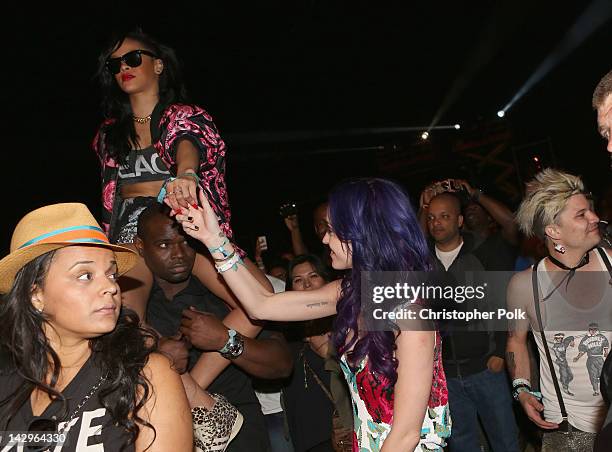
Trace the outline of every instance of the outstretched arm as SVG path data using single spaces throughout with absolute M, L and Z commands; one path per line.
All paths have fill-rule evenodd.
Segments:
M 196 255 L 196 260 L 193 268 L 193 272 L 202 283 L 214 294 L 218 297 L 224 300 L 226 304 L 232 308 L 238 308 L 239 304 L 238 300 L 229 288 L 223 278 L 219 276 L 216 270 L 210 254 L 204 255 L 199 252 Z M 245 257 L 244 262 L 246 267 L 266 289 L 272 291 L 273 287 L 262 270 L 257 267 L 252 261 Z
M 472 187 L 464 180 L 455 180 L 468 192 L 469 196 L 476 200 L 491 216 L 495 222 L 499 224 L 501 228 L 501 233 L 505 240 L 513 245 L 517 245 L 519 241 L 518 226 L 515 220 L 512 211 L 503 203 L 487 195 Z
M 291 238 L 292 247 L 293 251 L 296 256 L 304 254 L 308 252 L 306 245 L 304 243 L 300 228 L 298 218 L 296 213 L 285 218 L 284 219 L 285 224 L 290 232 Z
M 222 273 L 225 280 L 242 305 L 250 316 L 257 319 L 294 321 L 315 319 L 332 315 L 336 313 L 336 303 L 340 294 L 340 283 L 335 281 L 313 291 L 291 291 L 275 294 L 265 289 L 245 267 L 242 263 L 238 262 L 232 267 Z M 188 213 L 183 210 L 183 214 L 177 214 L 176 218 L 181 224 L 187 234 L 199 240 L 212 251 L 213 259 L 229 262 L 228 256 L 233 256 L 235 250 L 229 242 L 221 232 L 216 215 L 202 192 L 200 192 L 200 199 L 201 207 L 189 206 Z

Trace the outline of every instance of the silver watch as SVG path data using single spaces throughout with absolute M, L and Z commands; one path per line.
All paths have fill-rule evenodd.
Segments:
M 218 351 L 224 358 L 232 360 L 237 358 L 243 353 L 244 349 L 244 338 L 240 333 L 233 329 L 228 329 L 228 339 L 225 345 Z

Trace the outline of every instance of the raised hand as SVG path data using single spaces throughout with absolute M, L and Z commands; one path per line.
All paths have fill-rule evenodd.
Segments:
M 459 185 L 460 188 L 465 190 L 467 192 L 469 196 L 473 196 L 474 195 L 474 191 L 475 189 L 466 181 L 462 179 L 454 179 L 455 183 Z
M 291 232 L 295 230 L 299 229 L 299 223 L 298 219 L 297 214 L 293 214 L 284 218 L 284 222 L 287 227 Z
M 436 195 L 436 191 L 434 185 L 432 184 L 428 186 L 422 191 L 422 192 L 420 196 L 419 203 L 420 208 L 428 208 L 431 199 Z
M 186 233 L 190 236 L 200 241 L 210 248 L 214 248 L 224 241 L 224 236 L 219 225 L 220 220 L 210 205 L 203 191 L 201 189 L 199 195 L 200 205 L 188 205 L 187 210 L 183 209 L 182 213 L 175 215 L 176 220 L 180 223 Z

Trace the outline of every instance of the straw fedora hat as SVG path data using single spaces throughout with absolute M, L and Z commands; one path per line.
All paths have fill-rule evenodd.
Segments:
M 68 246 L 83 245 L 102 247 L 107 248 L 115 252 L 119 274 L 123 274 L 129 270 L 136 264 L 138 257 L 136 253 L 128 248 L 111 244 L 101 228 L 91 213 L 85 205 L 80 203 L 64 203 L 50 205 L 37 209 L 24 216 L 16 226 L 12 236 L 10 247 L 10 254 L 0 260 L 0 293 L 6 293 L 10 291 L 16 275 L 25 265 L 41 255 L 53 250 Z

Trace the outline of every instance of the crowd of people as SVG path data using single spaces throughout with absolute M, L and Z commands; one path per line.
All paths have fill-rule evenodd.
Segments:
M 86 205 L 75 202 L 46 206 L 30 212 L 15 226 L 9 253 L 0 263 L 0 450 L 80 451 L 91 450 L 324 452 L 329 451 L 446 451 L 456 452 L 541 450 L 545 452 L 608 451 L 612 432 L 610 343 L 612 339 L 612 253 L 605 227 L 612 218 L 609 199 L 604 196 L 596 207 L 580 176 L 547 167 L 530 180 L 516 212 L 490 194 L 460 178 L 435 180 L 413 201 L 398 183 L 377 177 L 341 181 L 313 211 L 313 230 L 321 246 L 307 246 L 296 211 L 288 209 L 284 219 L 292 248 L 269 257 L 265 239 L 256 241 L 253 261 L 234 240 L 225 177 L 225 145 L 208 112 L 188 102 L 174 51 L 137 29 L 115 40 L 100 55 L 98 77 L 103 93 L 104 120 L 93 141 L 101 166 L 102 213 L 99 223 Z M 425 297 L 393 308 L 415 314 L 387 321 L 384 328 L 372 328 L 366 316 L 371 300 L 366 276 L 384 272 L 441 274 L 445 281 L 466 285 L 472 274 L 511 273 L 503 297 L 506 309 L 523 314 L 499 327 L 454 328 L 452 323 L 425 318 L 422 313 L 437 304 Z M 599 131 L 612 153 L 612 70 L 597 86 L 592 99 Z

